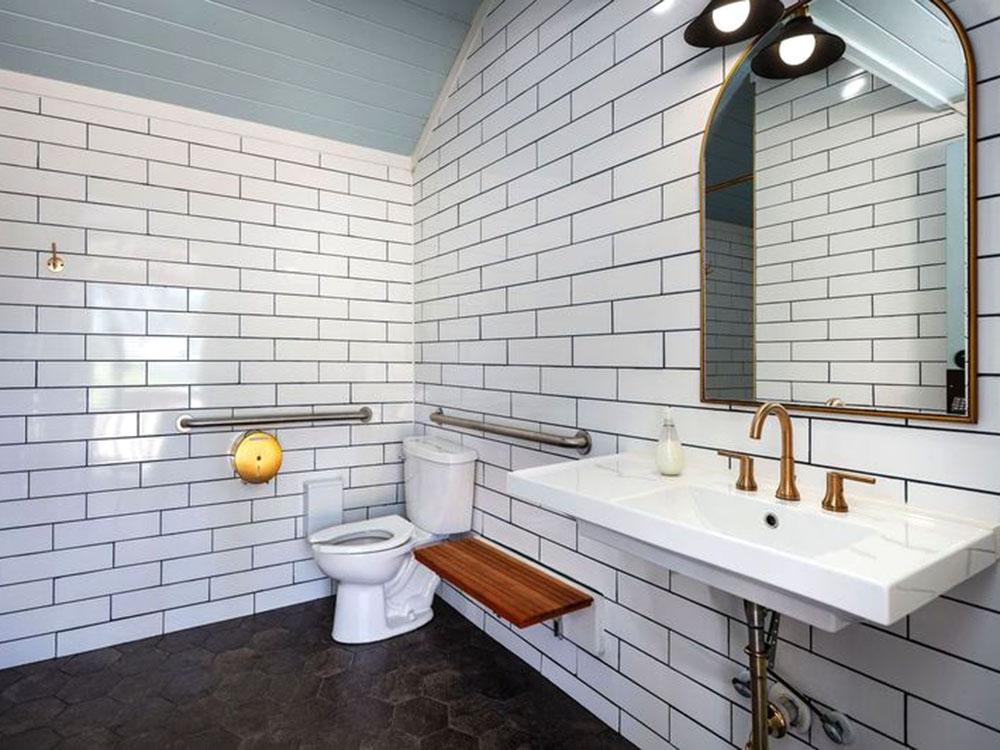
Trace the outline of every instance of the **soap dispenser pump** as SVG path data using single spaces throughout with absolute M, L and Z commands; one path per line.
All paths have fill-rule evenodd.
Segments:
M 674 423 L 670 407 L 665 407 L 660 437 L 656 447 L 656 466 L 660 473 L 667 476 L 677 476 L 682 473 L 685 463 L 683 448 Z

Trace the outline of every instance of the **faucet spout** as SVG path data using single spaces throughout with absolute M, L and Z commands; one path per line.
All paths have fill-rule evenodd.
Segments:
M 798 501 L 800 497 L 795 481 L 795 467 L 793 451 L 793 424 L 787 411 L 779 402 L 769 402 L 762 405 L 755 414 L 752 420 L 750 428 L 750 438 L 760 440 L 764 424 L 768 417 L 773 414 L 777 418 L 781 431 L 781 451 L 779 484 L 776 493 L 776 498 L 792 501 Z

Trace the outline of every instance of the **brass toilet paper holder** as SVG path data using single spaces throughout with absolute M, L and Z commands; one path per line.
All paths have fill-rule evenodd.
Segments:
M 252 484 L 267 483 L 277 475 L 282 463 L 282 447 L 274 435 L 261 431 L 248 431 L 239 437 L 233 447 L 233 465 L 236 472 L 244 482 Z

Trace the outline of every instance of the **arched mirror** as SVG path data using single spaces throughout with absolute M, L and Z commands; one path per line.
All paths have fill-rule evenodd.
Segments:
M 946 3 L 935 0 L 814 0 L 796 5 L 739 60 L 726 79 L 706 131 L 702 168 L 702 397 L 704 401 L 747 404 L 774 400 L 800 409 L 975 422 L 975 73 L 967 38 Z M 786 23 L 804 16 L 816 27 L 844 41 L 843 56 L 817 71 L 793 77 L 764 77 L 754 72 L 757 57 L 775 52 Z M 795 75 L 779 62 L 781 75 Z

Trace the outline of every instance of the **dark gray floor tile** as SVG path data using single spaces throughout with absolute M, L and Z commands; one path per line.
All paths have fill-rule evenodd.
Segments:
M 252 750 L 330 748 L 381 750 L 524 748 L 625 748 L 628 743 L 530 668 L 439 600 L 434 621 L 419 630 L 382 643 L 350 646 L 331 642 L 332 600 L 323 600 L 41 663 L 0 671 L 0 745 L 4 748 L 199 748 Z

